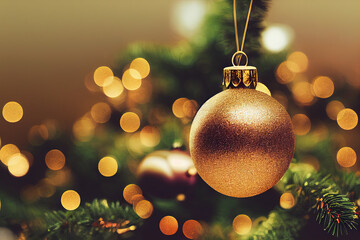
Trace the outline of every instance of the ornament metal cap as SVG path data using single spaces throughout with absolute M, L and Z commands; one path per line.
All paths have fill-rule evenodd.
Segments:
M 236 51 L 232 57 L 232 62 L 233 66 L 228 67 L 224 68 L 223 73 L 223 85 L 227 88 L 246 88 L 255 89 L 257 85 L 258 80 L 258 76 L 256 67 L 251 66 L 247 66 L 248 62 L 248 58 L 244 51 Z M 242 55 L 246 58 L 246 62 L 244 66 L 237 66 L 234 61 L 235 59 L 238 55 Z M 240 65 L 241 56 L 238 60 L 238 61 Z
M 232 67 L 228 67 L 224 68 L 223 73 L 223 85 L 227 88 L 246 88 L 255 89 L 257 85 L 258 80 L 258 76 L 256 67 L 250 66 L 230 66 Z

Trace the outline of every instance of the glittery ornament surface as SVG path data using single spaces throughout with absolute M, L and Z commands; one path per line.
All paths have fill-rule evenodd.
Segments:
M 294 153 L 295 138 L 290 117 L 282 105 L 273 98 L 261 92 L 251 89 L 228 89 L 212 97 L 199 110 L 192 124 L 190 135 L 190 153 L 199 174 L 204 181 L 217 191 L 223 194 L 234 197 L 250 197 L 264 192 L 276 184 L 287 170 Z

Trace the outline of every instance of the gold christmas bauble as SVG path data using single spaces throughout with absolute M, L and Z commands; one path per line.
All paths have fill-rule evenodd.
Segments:
M 226 89 L 212 97 L 200 108 L 193 121 L 190 133 L 190 153 L 200 177 L 215 190 L 225 195 L 242 198 L 257 195 L 264 192 L 274 186 L 280 179 L 288 168 L 294 153 L 295 138 L 290 117 L 284 107 L 273 98 L 263 93 L 252 89 L 242 88 Z

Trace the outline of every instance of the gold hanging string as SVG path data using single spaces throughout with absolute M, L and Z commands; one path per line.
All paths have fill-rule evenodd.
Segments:
M 249 21 L 250 17 L 251 10 L 252 8 L 253 0 L 251 0 L 248 12 L 245 26 L 242 40 L 241 49 L 239 48 L 239 44 L 238 29 L 237 24 L 236 5 L 236 0 L 233 0 L 233 10 L 234 20 L 235 36 L 237 51 L 234 55 L 236 54 L 236 55 L 240 53 L 241 54 L 238 62 L 240 63 L 241 59 L 241 57 L 244 53 L 243 51 L 246 35 Z

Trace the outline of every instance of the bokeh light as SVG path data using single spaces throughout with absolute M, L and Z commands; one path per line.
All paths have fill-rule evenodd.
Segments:
M 203 228 L 201 224 L 198 221 L 194 220 L 187 220 L 183 225 L 182 231 L 183 231 L 184 236 L 188 238 L 189 239 L 197 239 L 201 236 L 203 232 Z
M 173 10 L 171 22 L 172 27 L 174 28 L 176 32 L 185 37 L 189 38 L 195 34 L 199 28 L 202 22 L 206 12 L 206 1 L 192 0 L 184 0 L 180 1 L 177 1 L 175 5 Z
M 140 187 L 135 184 L 130 184 L 126 186 L 123 191 L 123 196 L 126 201 L 130 204 L 132 204 L 132 200 L 133 196 L 134 196 L 138 194 L 142 195 L 142 191 Z
M 149 126 L 145 126 L 140 132 L 140 140 L 143 145 L 147 147 L 154 147 L 160 143 L 160 134 L 159 130 L 155 127 Z
M 107 103 L 101 102 L 94 104 L 91 109 L 90 113 L 93 120 L 98 123 L 105 123 L 110 120 L 111 114 L 111 110 L 110 106 Z
M 292 193 L 286 192 L 288 193 L 283 193 L 280 198 L 280 206 L 285 209 L 290 209 L 295 206 L 295 199 Z
M 263 45 L 268 51 L 275 52 L 279 52 L 283 50 L 288 47 L 292 40 L 293 36 L 293 32 L 291 28 L 287 26 L 283 25 L 274 25 L 267 27 L 262 33 L 262 41 Z
M 176 197 L 176 200 L 180 202 L 182 202 L 186 199 L 186 195 L 182 193 L 180 195 L 179 193 Z
M 312 90 L 312 85 L 309 83 L 305 81 L 298 81 L 300 82 L 295 82 L 291 89 L 293 94 L 294 99 L 299 103 L 303 105 L 309 105 L 313 102 L 314 98 L 314 97 L 311 90 Z
M 133 69 L 127 69 L 123 74 L 122 79 L 122 83 L 124 87 L 128 90 L 135 90 L 139 88 L 141 88 L 140 87 L 142 83 L 142 79 L 140 74 L 137 70 Z
M 4 163 L 2 164 L 8 165 L 8 161 L 11 156 L 17 153 L 20 153 L 20 151 L 18 147 L 16 145 L 12 144 L 5 144 L 0 150 L 0 160 Z
M 188 100 L 184 102 L 183 107 L 183 112 L 185 116 L 185 117 L 192 118 L 194 117 L 198 109 L 198 103 L 194 100 Z
M 152 215 L 153 211 L 153 207 L 152 203 L 147 200 L 142 200 L 138 202 L 135 207 L 135 211 L 140 218 L 145 219 L 149 218 Z
M 141 78 L 145 78 L 149 75 L 150 71 L 150 66 L 147 60 L 143 58 L 136 58 L 131 62 L 130 67 L 132 69 L 134 69 L 138 71 L 141 77 Z
M 295 51 L 288 56 L 287 61 L 288 64 L 287 65 L 290 70 L 295 73 L 301 73 L 306 71 L 308 67 L 308 58 L 305 53 L 299 51 Z
M 132 133 L 133 132 L 137 131 L 140 126 L 140 119 L 138 115 L 136 113 L 132 112 L 126 112 L 121 116 L 120 123 L 121 128 L 126 132 Z
M 23 116 L 23 110 L 22 106 L 18 103 L 14 101 L 10 101 L 4 105 L 2 112 L 2 114 L 5 120 L 11 123 L 13 123 L 17 122 L 21 120 Z
M 304 114 L 296 114 L 292 117 L 292 121 L 294 129 L 294 133 L 297 135 L 305 135 L 310 131 L 311 127 L 311 122 L 309 118 Z
M 293 71 L 290 70 L 289 65 L 292 65 L 287 62 L 286 61 L 281 63 L 280 64 L 276 70 L 276 78 L 278 82 L 282 84 L 286 84 L 292 82 L 294 79 L 296 75 Z
M 109 67 L 105 66 L 101 66 L 96 69 L 94 73 L 94 80 L 97 85 L 101 87 L 103 87 L 107 85 L 111 84 L 113 76 L 114 76 L 112 71 Z
M 81 200 L 80 196 L 76 191 L 72 190 L 68 190 L 64 192 L 61 197 L 61 203 L 63 207 L 67 210 L 74 210 L 78 208 L 80 204 Z
M 182 118 L 185 117 L 184 108 L 184 104 L 189 100 L 186 98 L 180 98 L 176 100 L 175 100 L 172 106 L 172 111 L 174 115 L 178 118 Z
M 118 164 L 115 158 L 108 156 L 101 159 L 98 164 L 98 169 L 101 175 L 108 177 L 114 176 L 117 172 L 118 168 Z
M 247 215 L 243 214 L 236 216 L 233 221 L 233 227 L 234 231 L 240 235 L 244 235 L 248 234 L 251 230 L 252 226 L 252 220 Z
M 8 169 L 11 174 L 16 177 L 21 177 L 25 175 L 26 175 L 29 170 L 30 165 L 27 159 L 24 155 L 20 153 L 16 153 L 9 158 L 8 163 Z
M 145 199 L 143 195 L 141 194 L 136 194 L 132 196 L 131 200 L 131 204 L 134 206 L 136 206 L 136 204 L 142 200 L 143 200 Z
M 48 152 L 45 157 L 45 162 L 48 168 L 52 170 L 58 170 L 62 169 L 65 165 L 65 156 L 61 151 L 57 149 L 53 149 Z
M 258 82 L 256 88 L 256 90 L 264 93 L 270 96 L 271 96 L 271 92 L 270 91 L 266 86 L 266 85 L 260 82 Z
M 357 113 L 353 110 L 349 108 L 345 108 L 338 113 L 337 118 L 337 122 L 340 127 L 345 130 L 351 130 L 355 128 L 357 126 L 358 122 L 358 117 Z
M 126 136 L 126 146 L 128 150 L 131 154 L 143 154 L 144 152 L 144 148 L 142 144 L 138 144 L 141 143 L 140 134 L 141 133 L 137 132 Z
M 329 118 L 333 120 L 337 120 L 337 116 L 339 112 L 345 108 L 345 107 L 342 102 L 336 100 L 332 100 L 334 101 L 329 102 L 326 107 L 326 112 Z
M 177 232 L 178 228 L 178 221 L 172 216 L 165 216 L 160 220 L 159 227 L 161 232 L 165 235 L 173 235 Z
M 4 227 L 0 227 L 0 239 L 3 240 L 21 240 L 9 229 Z
M 122 83 L 120 79 L 116 77 L 113 77 L 113 79 L 111 83 L 106 86 L 103 87 L 103 91 L 106 96 L 110 98 L 115 98 L 121 95 L 124 90 L 123 84 Z
M 328 77 L 324 76 L 319 76 L 314 79 L 312 84 L 313 90 L 316 96 L 320 98 L 327 98 L 331 96 L 334 92 L 334 84 L 332 80 Z
M 337 161 L 340 166 L 348 168 L 354 166 L 357 160 L 357 156 L 355 151 L 352 148 L 348 147 L 342 147 L 337 153 Z
M 73 133 L 75 138 L 79 141 L 85 142 L 91 139 L 94 133 L 95 127 L 95 123 L 90 118 L 85 116 L 75 122 L 73 126 Z

